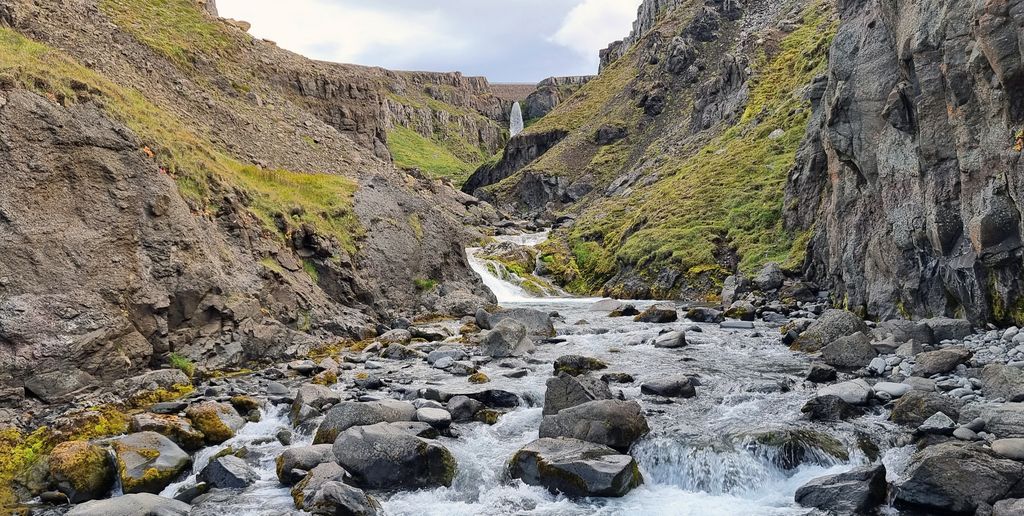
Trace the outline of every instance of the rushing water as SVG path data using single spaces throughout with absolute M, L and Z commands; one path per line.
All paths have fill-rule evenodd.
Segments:
M 524 130 L 524 121 L 521 107 L 519 102 L 515 102 L 512 107 L 510 118 L 510 133 L 513 137 L 520 133 Z
M 865 436 L 881 447 L 887 467 L 899 467 L 909 455 L 905 449 L 889 447 L 897 431 L 879 414 L 829 426 L 802 421 L 799 409 L 814 391 L 803 383 L 808 359 L 781 346 L 775 329 L 759 325 L 755 331 L 722 330 L 718 325 L 684 323 L 653 325 L 588 310 L 592 300 L 535 297 L 491 275 L 480 259 L 472 258 L 473 267 L 505 306 L 525 306 L 558 313 L 556 328 L 564 343 L 542 345 L 528 360 L 495 360 L 480 368 L 493 380 L 486 387 L 517 392 L 527 403 L 503 416 L 494 426 L 477 423 L 456 426 L 460 437 L 439 439 L 457 457 L 459 468 L 452 487 L 396 493 L 374 493 L 389 515 L 474 515 L 485 514 L 576 515 L 590 514 L 697 515 L 802 515 L 810 512 L 792 503 L 795 490 L 813 477 L 840 472 L 869 461 L 857 445 Z M 598 357 L 610 365 L 608 371 L 630 373 L 637 382 L 611 385 L 613 390 L 642 403 L 653 431 L 630 450 L 639 463 L 646 483 L 623 498 L 573 500 L 505 478 L 505 465 L 515 451 L 538 436 L 545 385 L 555 358 L 569 353 Z M 260 468 L 261 481 L 243 493 L 198 504 L 194 514 L 272 515 L 293 512 L 287 490 L 276 483 L 273 460 L 286 447 L 266 438 L 287 425 L 285 408 L 267 411 L 261 423 L 247 425 L 228 445 L 250 449 L 249 459 Z M 751 436 L 769 430 L 798 430 L 824 433 L 836 439 L 850 454 L 849 460 L 839 460 L 815 449 L 800 457 L 800 464 L 787 470 L 779 449 L 757 445 Z M 414 388 L 427 386 L 455 392 L 473 388 L 464 379 L 418 364 L 382 361 L 385 373 Z M 699 377 L 698 397 L 664 405 L 640 393 L 641 382 L 680 372 Z M 686 329 L 689 346 L 679 349 L 659 349 L 643 342 L 665 329 Z M 515 379 L 502 375 L 516 367 L 530 369 L 528 376 Z M 193 472 L 201 470 L 213 451 L 198 454 Z M 195 482 L 192 477 L 166 489 L 169 495 Z M 517 238 L 519 244 L 532 245 L 544 235 Z M 309 444 L 310 436 L 296 436 L 296 446 Z

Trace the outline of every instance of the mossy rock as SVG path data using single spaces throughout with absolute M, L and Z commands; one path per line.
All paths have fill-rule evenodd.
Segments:
M 59 490 L 68 496 L 71 503 L 78 503 L 103 497 L 108 493 L 114 482 L 114 471 L 108 455 L 104 448 L 86 441 L 70 441 L 58 444 L 51 453 L 49 461 L 49 471 Z
M 844 462 L 849 460 L 849 452 L 843 444 L 833 437 L 824 433 L 808 429 L 782 429 L 747 435 L 747 447 L 761 453 L 782 469 L 789 470 L 795 469 L 802 464 L 809 463 L 821 465 L 832 465 L 840 461 Z
M 564 372 L 571 376 L 577 376 L 591 372 L 605 369 L 609 366 L 604 362 L 595 358 L 578 355 L 568 355 L 557 358 L 554 364 L 554 375 Z
M 245 424 L 244 420 L 231 405 L 214 402 L 203 402 L 189 407 L 186 411 L 186 415 L 196 429 L 203 433 L 208 444 L 220 444 L 235 436 L 236 432 Z
M 264 405 L 263 401 L 251 396 L 241 395 L 231 397 L 229 401 L 239 414 L 247 414 L 251 411 L 256 410 L 260 410 Z
M 490 425 L 495 425 L 504 413 L 500 411 L 492 409 L 483 409 L 475 413 L 474 418 L 478 421 Z
M 203 447 L 206 440 L 204 434 L 193 427 L 188 420 L 174 415 L 166 415 L 147 413 L 141 413 L 132 417 L 130 428 L 132 432 L 153 431 L 167 437 L 184 449 L 190 451 L 195 451 Z
M 476 384 L 481 384 L 488 383 L 492 380 L 485 374 L 481 372 L 471 374 L 468 378 L 469 383 Z
M 336 372 L 332 371 L 323 371 L 312 378 L 311 382 L 318 385 L 329 386 L 336 384 L 338 381 L 338 377 Z
M 158 494 L 178 477 L 192 462 L 190 456 L 170 440 L 155 432 L 139 432 L 115 439 L 111 443 L 114 453 L 118 473 L 124 493 L 149 493 Z

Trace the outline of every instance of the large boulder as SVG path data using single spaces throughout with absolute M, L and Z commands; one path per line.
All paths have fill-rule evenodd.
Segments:
M 328 516 L 372 516 L 381 513 L 380 505 L 361 490 L 343 483 L 347 475 L 343 468 L 334 462 L 326 462 L 315 467 L 290 491 L 296 507 L 312 514 Z
M 242 489 L 256 482 L 260 477 L 258 473 L 242 459 L 233 455 L 227 455 L 213 459 L 199 472 L 198 481 L 207 483 L 211 488 L 232 489 Z
M 921 322 L 929 326 L 932 331 L 934 336 L 937 341 L 948 340 L 962 340 L 973 333 L 973 327 L 970 321 L 963 319 L 957 319 L 942 317 L 921 320 Z
M 687 344 L 684 331 L 670 331 L 657 336 L 652 339 L 651 342 L 655 348 L 673 349 L 685 347 Z
M 192 462 L 191 457 L 173 442 L 167 438 L 155 432 L 139 432 L 113 439 L 111 443 L 115 458 L 116 466 L 124 493 L 158 493 L 175 480 Z
M 1024 515 L 1024 498 L 1016 498 L 1012 499 L 1007 499 L 996 502 L 993 506 L 991 516 L 1019 516 Z
M 183 502 L 147 493 L 131 494 L 103 500 L 96 500 L 75 506 L 65 516 L 188 516 L 191 511 L 191 506 Z
M 277 476 L 280 482 L 285 485 L 291 485 L 301 480 L 312 469 L 321 464 L 333 461 L 334 457 L 331 443 L 289 448 L 277 457 L 275 463 Z
M 541 438 L 528 444 L 517 452 L 510 461 L 509 470 L 511 476 L 529 485 L 541 486 L 570 497 L 621 497 L 644 482 L 634 459 L 628 455 L 623 455 L 608 447 L 571 438 Z
M 724 321 L 725 317 L 722 311 L 707 307 L 695 307 L 688 310 L 685 316 L 688 319 L 695 322 L 708 323 L 720 323 Z
M 634 401 L 606 400 L 597 400 L 561 410 L 556 414 L 544 416 L 539 433 L 539 437 L 568 437 L 603 445 L 625 452 L 636 441 L 648 433 L 650 429 L 640 405 Z
M 985 422 L 984 428 L 986 432 L 1000 438 L 1024 438 L 1024 403 L 1003 403 L 983 406 L 969 405 L 965 408 L 960 418 L 968 420 L 978 417 Z
M 685 375 L 676 375 L 668 377 L 655 379 L 644 382 L 641 386 L 641 393 L 644 394 L 675 398 L 691 398 L 696 396 L 696 390 L 692 379 Z
M 598 359 L 577 355 L 566 355 L 558 358 L 554 363 L 554 374 L 565 373 L 571 376 L 577 376 L 591 372 L 602 370 L 608 367 L 606 363 Z
M 818 396 L 825 396 L 832 395 L 837 396 L 847 403 L 854 405 L 866 405 L 873 395 L 873 388 L 862 379 L 856 379 L 848 381 L 830 385 L 820 388 L 817 392 Z
M 900 343 L 911 341 L 924 345 L 930 344 L 934 344 L 936 341 L 932 328 L 925 323 L 920 321 L 912 321 L 895 319 L 881 322 L 877 327 L 875 333 L 883 340 L 888 336 L 892 336 L 894 341 Z
M 503 320 L 511 319 L 523 324 L 526 328 L 528 335 L 536 337 L 552 337 L 556 335 L 552 319 L 549 313 L 527 308 L 504 309 L 491 314 L 483 310 L 478 310 L 476 316 L 477 325 L 483 329 L 493 329 Z
M 785 427 L 766 430 L 740 436 L 745 441 L 747 449 L 768 457 L 777 466 L 785 470 L 793 470 L 808 463 L 826 466 L 831 465 L 838 461 L 849 461 L 849 452 L 844 444 L 829 434 L 808 428 L 796 427 Z
M 983 391 L 986 397 L 991 399 L 1002 398 L 1006 401 L 1015 402 L 1024 401 L 1024 371 L 1018 368 L 1001 364 L 989 364 L 982 371 Z
M 670 304 L 657 304 L 649 307 L 634 318 L 635 322 L 654 323 L 671 323 L 678 321 L 678 312 L 675 306 Z
M 851 312 L 843 310 L 828 310 L 823 314 L 794 341 L 791 347 L 795 351 L 816 352 L 828 344 L 841 338 L 859 333 L 869 333 L 870 330 L 862 319 Z
M 412 435 L 387 423 L 349 428 L 340 434 L 334 444 L 333 450 L 338 463 L 351 474 L 355 483 L 360 486 L 377 489 L 413 489 L 443 486 L 450 486 L 455 476 L 457 465 L 455 458 L 448 449 L 441 445 Z
M 533 342 L 528 336 L 527 327 L 516 319 L 508 318 L 500 321 L 481 339 L 479 352 L 484 355 L 497 358 L 517 356 L 521 356 L 535 349 Z
M 727 307 L 731 305 L 742 295 L 750 292 L 752 285 L 750 280 L 743 276 L 732 275 L 728 277 L 724 280 L 721 295 L 721 299 L 723 306 Z
M 316 431 L 314 444 L 323 444 L 334 443 L 339 434 L 352 427 L 385 423 L 415 420 L 416 408 L 411 403 L 394 400 L 383 400 L 368 402 L 341 402 L 330 409 Z
M 842 421 L 858 417 L 863 415 L 863 411 L 845 401 L 841 397 L 834 395 L 819 395 L 807 401 L 800 411 L 807 415 L 810 420 L 815 421 Z
M 571 376 L 562 372 L 557 376 L 547 379 L 543 415 L 557 414 L 561 410 L 595 400 L 611 399 L 613 396 L 607 384 L 600 379 L 589 375 Z
M 1000 458 L 982 445 L 947 442 L 928 447 L 914 455 L 906 472 L 896 485 L 895 496 L 897 504 L 939 513 L 973 514 L 980 505 L 990 505 L 1006 497 L 1010 491 L 1024 476 L 1024 465 L 1016 461 Z
M 165 436 L 173 441 L 186 451 L 195 451 L 205 446 L 205 437 L 203 433 L 195 429 L 187 419 L 174 415 L 164 415 L 149 413 L 140 413 L 132 417 L 129 428 L 131 432 L 153 431 Z
M 821 349 L 822 359 L 826 364 L 839 368 L 850 369 L 865 367 L 879 354 L 872 345 L 870 337 L 863 332 L 852 335 L 840 338 Z
M 245 421 L 230 404 L 208 401 L 190 406 L 186 411 L 186 415 L 196 429 L 203 433 L 207 444 L 213 445 L 222 443 L 235 436 L 236 432 L 244 426 Z
M 815 508 L 835 514 L 869 514 L 877 507 L 886 501 L 887 489 L 885 466 L 877 465 L 858 468 L 844 473 L 815 478 L 798 489 L 795 494 L 795 501 L 802 506 Z
M 917 390 L 911 390 L 898 399 L 894 404 L 889 418 L 895 422 L 917 428 L 936 413 L 941 412 L 955 420 L 959 417 L 960 409 L 960 403 L 957 399 L 932 392 Z
M 775 262 L 770 262 L 764 266 L 760 272 L 753 279 L 753 283 L 759 290 L 766 291 L 775 290 L 781 287 L 785 280 L 785 276 L 780 265 Z
M 71 503 L 79 503 L 104 497 L 108 493 L 114 482 L 114 471 L 109 460 L 108 453 L 104 448 L 86 441 L 71 441 L 58 444 L 52 451 L 49 460 L 49 472 L 59 490 L 66 495 Z
M 944 374 L 953 371 L 957 366 L 966 362 L 971 358 L 972 354 L 969 350 L 959 347 L 950 347 L 934 351 L 919 353 L 915 358 L 915 364 L 913 368 L 913 376 L 928 377 L 937 374 Z

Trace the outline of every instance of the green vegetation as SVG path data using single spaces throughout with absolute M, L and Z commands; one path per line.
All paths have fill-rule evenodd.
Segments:
M 547 244 L 542 260 L 553 265 L 554 273 L 572 292 L 596 292 L 623 267 L 652 278 L 666 268 L 682 271 L 688 283 L 700 278 L 698 287 L 708 295 L 729 271 L 720 266 L 720 256 L 737 255 L 740 269 L 749 273 L 771 260 L 793 265 L 801 263 L 811 233 L 791 234 L 782 228 L 783 188 L 810 115 L 810 107 L 800 94 L 801 89 L 824 71 L 835 24 L 823 6 L 812 6 L 805 13 L 800 27 L 783 39 L 776 50 L 761 54 L 754 64 L 755 75 L 750 84 L 750 99 L 739 122 L 701 147 L 670 149 L 656 143 L 647 150 L 648 158 L 657 158 L 659 181 L 624 198 L 609 198 L 587 209 L 570 232 L 558 236 L 566 242 Z M 582 90 L 601 85 L 605 81 L 595 80 Z M 673 292 L 651 292 L 657 296 L 668 296 Z M 626 66 L 622 58 L 614 66 Z
M 418 169 L 432 177 L 448 178 L 460 186 L 485 160 L 484 153 L 477 148 L 475 156 L 468 160 L 459 157 L 450 149 L 450 145 L 436 139 L 428 139 L 411 129 L 401 126 L 397 126 L 388 133 L 388 145 L 397 167 L 405 169 Z M 465 148 L 469 145 L 463 141 L 458 141 L 454 144 Z M 461 139 L 450 137 L 456 140 Z
M 171 367 L 182 371 L 191 378 L 195 372 L 195 365 L 190 359 L 177 353 L 170 353 L 168 357 L 168 362 Z
M 531 125 L 524 132 L 535 134 L 557 130 L 574 131 L 597 121 L 617 119 L 628 120 L 639 116 L 640 110 L 628 97 L 629 85 L 636 81 L 636 69 L 633 64 L 633 50 L 628 54 L 605 69 L 600 76 L 590 81 L 552 111 Z
M 312 279 L 314 283 L 319 283 L 319 272 L 314 264 L 311 260 L 307 259 L 302 259 L 302 266 L 305 273 Z
M 1024 151 L 1024 128 L 1020 128 L 1016 133 L 1014 138 L 1015 142 L 1013 147 L 1015 151 L 1020 152 Z
M 117 25 L 148 46 L 163 54 L 180 66 L 190 65 L 197 55 L 221 55 L 233 48 L 238 40 L 223 25 L 208 17 L 198 9 L 195 0 L 101 0 L 100 7 Z
M 436 280 L 425 278 L 416 278 L 414 282 L 416 289 L 421 292 L 428 292 L 434 289 L 439 284 Z
M 217 210 L 217 192 L 228 186 L 245 193 L 251 211 L 269 230 L 276 232 L 279 218 L 288 221 L 291 227 L 308 224 L 322 234 L 335 237 L 347 251 L 352 252 L 362 231 L 352 208 L 352 198 L 357 186 L 353 180 L 341 176 L 305 173 L 283 170 L 267 170 L 240 162 L 215 147 L 208 138 L 194 132 L 189 124 L 170 111 L 153 104 L 137 90 L 120 86 L 102 75 L 79 64 L 61 52 L 29 39 L 10 29 L 0 27 L 0 73 L 11 74 L 21 85 L 57 100 L 76 99 L 78 91 L 87 90 L 102 97 L 106 111 L 141 137 L 165 172 L 175 179 L 183 196 L 212 212 Z

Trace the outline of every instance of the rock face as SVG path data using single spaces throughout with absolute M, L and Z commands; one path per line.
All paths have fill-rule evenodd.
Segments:
M 931 446 L 915 454 L 903 480 L 896 484 L 895 496 L 897 503 L 920 509 L 958 513 L 973 513 L 980 504 L 992 504 L 1004 498 L 1007 494 L 1024 475 L 1024 467 L 1019 462 L 999 458 L 981 445 L 950 442 Z
M 635 401 L 599 400 L 563 409 L 556 414 L 545 416 L 541 424 L 539 433 L 541 438 L 552 437 L 568 437 L 603 445 L 625 452 L 637 440 L 649 432 L 647 421 L 639 404 Z
M 840 474 L 817 478 L 800 487 L 795 494 L 795 501 L 802 506 L 816 508 L 836 514 L 867 514 L 886 501 L 887 485 L 884 466 L 868 466 Z
M 1018 203 L 1023 165 L 1014 137 L 1022 122 L 1024 67 L 1019 0 L 895 6 L 886 0 L 852 0 L 839 3 L 840 26 L 832 46 L 826 89 L 817 107 L 787 189 L 787 225 L 792 228 L 817 228 L 809 246 L 808 276 L 833 290 L 833 295 L 877 318 L 892 318 L 901 311 L 913 315 L 966 313 L 973 321 L 1020 319 L 1016 309 L 1023 293 L 1021 208 Z
M 111 445 L 113 449 L 122 488 L 125 493 L 158 493 L 173 481 L 191 462 L 191 457 L 171 441 L 163 436 L 154 432 L 141 432 L 118 438 L 112 441 Z
M 621 497 L 644 482 L 636 463 L 631 456 L 619 454 L 611 448 L 574 439 L 562 438 L 543 438 L 532 442 L 517 452 L 510 461 L 509 468 L 511 476 L 531 485 L 541 486 L 570 497 L 598 496 L 611 497 Z
M 984 394 L 989 398 L 1002 398 L 1006 401 L 1013 402 L 1019 402 L 1024 401 L 1024 372 L 1015 367 L 999 364 L 989 364 L 983 370 L 982 374 Z
M 545 79 L 539 83 L 534 91 L 528 95 L 522 105 L 524 120 L 534 120 L 543 117 L 578 90 L 593 78 L 592 76 L 568 76 L 566 77 L 553 77 Z
M 386 423 L 379 423 L 374 425 L 353 427 L 341 433 L 332 448 L 339 464 L 352 475 L 357 485 L 380 489 L 413 489 L 451 485 L 456 473 L 457 463 L 451 452 L 439 444 L 410 435 Z

